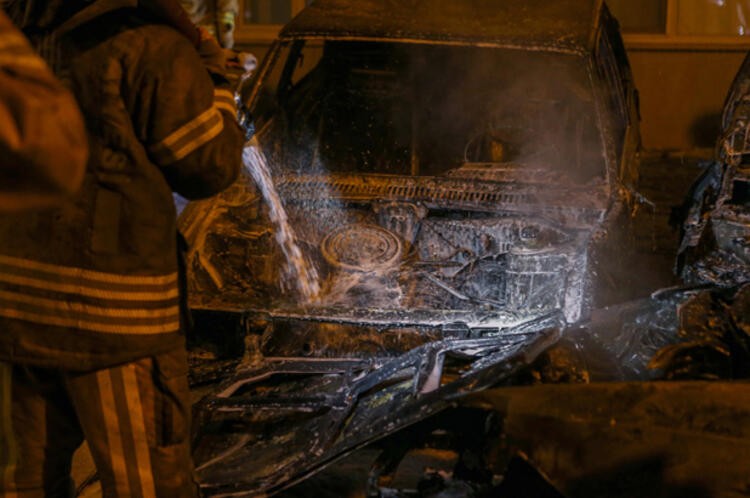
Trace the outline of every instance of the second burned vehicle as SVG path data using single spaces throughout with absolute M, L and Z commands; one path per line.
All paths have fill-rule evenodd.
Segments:
M 724 287 L 750 282 L 750 56 L 746 56 L 727 95 L 723 111 L 720 136 L 717 141 L 715 158 L 692 188 L 690 193 L 676 269 L 687 282 L 693 284 L 711 284 Z
M 600 0 L 418 1 L 414 2 L 318 0 L 284 28 L 245 93 L 262 154 L 248 154 L 248 168 L 255 168 L 265 154 L 281 203 L 269 209 L 249 173 L 218 199 L 190 204 L 180 220 L 191 247 L 188 259 L 191 307 L 197 314 L 193 376 L 196 383 L 220 382 L 201 403 L 196 459 L 207 493 L 273 492 L 355 447 L 441 408 L 449 397 L 491 385 L 554 339 L 559 328 L 585 318 L 596 302 L 594 290 L 607 272 L 608 250 L 623 242 L 616 228 L 626 225 L 637 176 L 638 128 L 637 97 L 616 23 Z M 290 230 L 278 230 L 269 220 L 289 221 Z

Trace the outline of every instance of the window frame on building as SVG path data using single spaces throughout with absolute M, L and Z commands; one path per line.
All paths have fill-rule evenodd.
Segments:
M 687 50 L 745 50 L 750 48 L 750 35 L 715 35 L 693 34 L 680 34 L 678 29 L 679 23 L 678 17 L 680 5 L 678 0 L 666 0 L 666 10 L 664 32 L 656 33 L 635 32 L 623 30 L 623 37 L 628 48 L 651 49 L 658 50 L 662 49 Z

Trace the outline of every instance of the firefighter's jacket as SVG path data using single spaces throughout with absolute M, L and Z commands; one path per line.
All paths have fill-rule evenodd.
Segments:
M 88 153 L 88 144 L 83 121 L 74 98 L 52 73 L 45 62 L 34 51 L 18 29 L 14 27 L 4 13 L 0 11 L 0 211 L 14 211 L 39 207 L 63 200 L 79 188 L 84 174 Z
M 233 97 L 228 89 L 216 89 L 193 46 L 173 28 L 142 19 L 138 9 L 122 8 L 122 1 L 99 0 L 89 5 L 39 41 L 28 35 L 58 74 L 69 82 L 84 115 L 89 133 L 90 157 L 81 193 L 62 207 L 31 214 L 0 217 L 0 360 L 48 367 L 85 370 L 100 368 L 169 350 L 185 343 L 180 331 L 176 216 L 172 191 L 191 199 L 214 195 L 232 183 L 240 170 L 243 135 L 236 122 Z

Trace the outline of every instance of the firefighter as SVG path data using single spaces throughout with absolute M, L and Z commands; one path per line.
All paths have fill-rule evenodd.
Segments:
M 72 454 L 86 440 L 97 468 L 105 497 L 197 497 L 189 449 L 189 401 L 182 290 L 173 191 L 193 200 L 213 195 L 230 185 L 238 175 L 244 136 L 238 125 L 231 92 L 223 88 L 221 48 L 209 38 L 199 41 L 203 61 L 188 38 L 132 0 L 15 0 L 7 10 L 58 76 L 68 81 L 81 108 L 88 132 L 90 155 L 81 192 L 60 207 L 0 219 L 0 369 L 0 482 L 0 497 L 69 496 Z
M 73 97 L 53 75 L 42 59 L 37 56 L 23 36 L 0 10 L 0 212 L 14 211 L 42 207 L 69 197 L 81 186 L 88 153 L 88 145 L 82 118 Z
M 236 19 L 238 12 L 238 4 L 237 0 L 179 0 L 191 19 L 194 23 L 207 31 L 218 40 L 223 48 L 230 49 L 234 47 L 234 34 Z

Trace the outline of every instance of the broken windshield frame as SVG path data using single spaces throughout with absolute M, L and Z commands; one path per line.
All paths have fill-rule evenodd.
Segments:
M 298 40 L 279 44 L 252 105 L 259 137 L 274 169 L 289 173 L 356 173 L 419 176 L 454 176 L 501 180 L 533 181 L 542 177 L 563 184 L 584 184 L 603 181 L 607 173 L 588 63 L 582 55 L 465 45 L 422 44 L 387 41 Z

